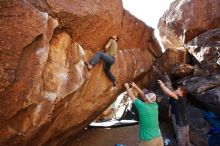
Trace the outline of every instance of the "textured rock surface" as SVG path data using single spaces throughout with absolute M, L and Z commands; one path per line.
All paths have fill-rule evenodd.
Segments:
M 217 64 L 217 61 L 220 57 L 220 47 L 219 49 L 220 43 L 220 36 L 219 38 L 220 33 L 220 29 L 214 29 L 207 32 L 201 34 L 189 42 L 188 42 L 186 46 L 188 50 L 196 59 L 201 65 L 201 69 L 207 70 L 210 73 L 216 72 L 220 72 L 220 65 Z
M 206 77 L 196 76 L 188 77 L 179 81 L 181 82 L 186 86 L 191 99 L 194 104 L 205 110 L 215 112 L 219 117 L 220 115 L 220 91 L 220 75 L 218 74 L 219 75 L 205 76 Z
M 163 54 L 157 61 L 158 67 L 160 71 L 169 73 L 169 74 L 173 72 L 173 71 L 178 65 L 179 64 L 184 63 L 185 65 L 188 61 L 188 53 L 186 49 L 182 48 L 177 48 L 179 49 L 167 49 Z
M 25 50 L 24 48 L 28 48 L 34 39 L 38 39 L 39 42 L 41 42 L 41 48 L 45 48 L 45 50 L 48 50 L 48 41 L 45 40 L 50 38 L 52 34 L 54 25 L 52 24 L 54 20 L 48 16 L 48 14 L 39 11 L 27 3 L 20 1 L 16 2 L 11 0 L 9 1 L 1 1 L 1 5 L 0 33 L 0 63 L 1 73 L 0 80 L 1 78 L 0 85 L 0 91 L 2 91 L 13 83 L 15 79 L 16 70 L 18 70 L 21 56 L 23 55 Z M 43 56 L 43 51 L 38 53 L 42 53 L 41 56 Z M 37 50 L 34 51 L 37 52 Z
M 220 15 L 219 11 L 220 5 L 220 1 L 218 0 L 175 0 L 177 1 L 173 2 L 169 10 L 167 10 L 161 19 L 158 25 L 162 42 L 164 44 L 165 48 L 174 48 L 183 47 L 185 43 L 189 42 L 191 40 L 198 35 L 207 31 L 220 27 Z
M 217 64 L 217 61 L 220 57 L 219 41 L 220 15 L 219 11 L 220 5 L 220 1 L 216 0 L 177 0 L 172 3 L 169 10 L 167 10 L 161 18 L 158 25 L 162 42 L 165 48 L 176 49 L 181 47 L 185 47 L 189 52 L 195 59 L 190 60 L 198 60 L 195 62 L 200 64 L 202 69 L 207 70 L 207 73 L 219 72 L 220 68 L 220 65 Z
M 179 48 L 186 48 L 191 55 L 190 58 L 190 62 L 186 62 L 188 63 L 199 64 L 200 69 L 204 69 L 203 74 L 218 73 L 220 70 L 220 65 L 217 64 L 217 60 L 218 60 L 220 56 L 219 43 L 219 31 L 220 25 L 219 21 L 220 16 L 219 11 L 220 5 L 220 1 L 214 0 L 200 0 L 202 1 L 196 0 L 177 0 L 172 3 L 169 9 L 164 14 L 160 19 L 158 26 L 162 42 L 166 49 L 167 48 L 176 50 Z M 169 71 L 170 64 L 172 69 L 174 63 L 167 63 L 169 64 L 164 65 L 164 68 Z M 166 60 L 171 60 L 176 57 L 166 56 L 162 57 L 168 59 Z
M 176 66 L 177 67 L 173 68 L 172 73 L 174 75 L 177 77 L 182 77 L 180 78 L 185 77 L 191 75 L 194 73 L 194 67 L 192 65 L 186 64 L 181 63 L 181 64 L 176 65 Z
M 219 57 L 219 31 L 220 25 L 219 21 L 220 15 L 219 11 L 220 5 L 220 1 L 216 0 L 176 0 L 164 14 L 161 18 L 158 26 L 163 45 L 167 48 L 178 50 L 178 48 L 185 47 L 191 55 L 190 61 L 187 63 L 199 64 L 199 68 L 198 66 L 195 67 L 194 74 L 197 76 L 190 76 L 185 78 L 183 83 L 184 83 L 192 96 L 193 101 L 196 101 L 195 104 L 199 104 L 201 109 L 202 108 L 213 111 L 219 115 L 219 87 L 219 77 L 220 66 L 216 64 Z M 168 60 L 171 60 L 176 57 L 172 57 L 173 55 L 162 56 Z M 176 64 L 170 62 L 164 66 L 165 70 L 169 69 L 170 64 Z M 169 54 L 175 54 L 173 53 L 166 53 Z
M 18 1 L 10 0 L 8 1 L 0 1 L 0 92 L 0 145 L 62 145 L 67 137 L 75 135 L 83 129 L 114 101 L 116 97 L 123 89 L 123 82 L 135 79 L 141 79 L 143 83 L 149 83 L 151 78 L 149 71 L 154 63 L 156 58 L 162 54 L 159 46 L 153 35 L 153 29 L 147 26 L 122 8 L 122 2 L 117 0 L 105 1 L 98 0 L 94 1 L 90 0 L 81 1 L 57 0 L 22 0 Z M 106 77 L 102 68 L 102 63 L 98 64 L 92 71 L 88 71 L 84 65 L 83 59 L 87 60 L 96 52 L 102 49 L 108 38 L 108 37 L 117 33 L 120 39 L 118 43 L 120 51 L 118 53 L 116 63 L 112 66 L 112 71 L 115 75 L 118 81 L 117 88 L 112 88 L 111 82 Z M 85 53 L 79 46 L 79 44 L 83 46 Z
M 194 107 L 190 106 L 188 106 L 188 110 L 187 108 L 189 118 L 190 134 L 190 139 L 191 143 L 195 145 L 196 146 L 208 146 L 208 142 L 207 131 L 209 131 L 210 127 L 209 123 L 205 120 L 203 115 L 204 111 Z

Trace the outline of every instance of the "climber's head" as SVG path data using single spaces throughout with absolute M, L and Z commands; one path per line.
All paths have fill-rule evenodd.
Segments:
M 118 36 L 116 35 L 114 35 L 110 38 L 112 38 L 117 41 L 118 41 Z

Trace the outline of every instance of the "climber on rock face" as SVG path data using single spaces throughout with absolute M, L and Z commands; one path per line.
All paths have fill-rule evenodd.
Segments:
M 105 46 L 105 53 L 100 51 L 96 53 L 94 57 L 87 63 L 85 62 L 89 70 L 91 70 L 93 66 L 97 64 L 100 60 L 103 60 L 104 62 L 104 71 L 107 76 L 112 82 L 114 87 L 116 86 L 115 79 L 115 78 L 110 71 L 111 67 L 114 63 L 116 58 L 118 48 L 117 43 L 118 38 L 115 34 L 114 36 L 110 37 L 106 45 Z

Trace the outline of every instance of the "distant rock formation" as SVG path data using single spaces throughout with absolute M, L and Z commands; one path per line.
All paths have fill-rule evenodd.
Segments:
M 214 0 L 204 0 L 200 1 L 196 0 L 192 1 L 193 0 L 177 0 L 171 4 L 170 9 L 166 11 L 160 19 L 158 26 L 162 42 L 165 48 L 173 49 L 178 50 L 178 48 L 186 48 L 191 55 L 191 60 L 197 60 L 197 63 L 199 63 L 201 68 L 205 70 L 210 70 L 205 72 L 209 73 L 207 72 L 220 72 L 220 65 L 217 64 L 217 61 L 220 57 L 219 41 L 220 41 L 219 35 L 220 21 L 220 15 L 219 11 L 220 5 L 220 1 Z
M 169 9 L 164 14 L 160 19 L 158 26 L 162 42 L 165 48 L 169 48 L 173 49 L 177 48 L 182 47 L 191 40 L 200 34 L 213 29 L 220 28 L 220 12 L 219 14 L 220 1 L 216 0 L 175 0 L 171 5 Z

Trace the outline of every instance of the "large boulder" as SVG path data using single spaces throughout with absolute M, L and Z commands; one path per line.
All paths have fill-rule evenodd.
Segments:
M 180 77 L 191 75 L 194 69 L 194 75 L 201 76 L 202 80 L 192 77 L 188 77 L 187 80 L 191 80 L 192 83 L 186 85 L 189 90 L 201 90 L 200 86 L 203 88 L 213 89 L 218 87 L 220 85 L 218 83 L 214 84 L 209 84 L 210 80 L 209 75 L 216 74 L 220 73 L 220 66 L 217 61 L 220 60 L 219 37 L 220 19 L 219 7 L 220 9 L 220 1 L 216 0 L 175 0 L 171 5 L 169 9 L 164 14 L 160 19 L 158 26 L 162 42 L 164 46 L 167 50 L 176 50 L 174 52 L 179 50 L 179 48 L 185 48 L 190 53 L 189 58 L 186 63 L 197 65 L 193 68 L 193 66 L 185 68 L 179 68 L 182 70 L 178 70 L 178 66 L 179 65 L 175 66 L 176 59 L 174 55 L 168 55 L 171 54 L 176 54 L 174 53 L 168 53 L 162 56 L 161 67 L 163 71 L 172 72 L 173 68 L 175 74 Z M 202 102 L 207 102 L 207 100 L 202 101 L 201 95 L 198 100 Z M 217 112 L 216 108 L 212 108 L 209 110 L 213 109 Z M 208 80 L 203 83 L 204 79 Z M 200 95 L 203 93 L 195 93 Z M 212 77 L 211 78 L 211 82 L 213 82 Z M 166 61 L 166 64 L 162 64 Z M 217 105 L 212 105 L 217 107 L 218 103 Z M 210 102 L 212 102 L 210 98 Z
M 171 73 L 177 77 L 182 77 L 180 78 L 185 77 L 191 75 L 194 73 L 194 67 L 192 65 L 188 64 L 179 63 L 181 64 L 177 64 L 172 71 L 173 72 Z
M 186 49 L 182 47 L 175 49 L 166 49 L 166 50 L 162 55 L 157 61 L 157 67 L 158 67 L 160 71 L 169 73 L 170 74 L 174 72 L 175 72 L 177 71 L 173 71 L 180 65 L 178 64 L 184 64 L 188 63 L 189 58 L 188 53 Z
M 158 26 L 159 29 L 162 42 L 165 48 L 171 48 L 176 49 L 174 48 L 182 47 L 187 43 L 198 35 L 205 32 L 216 28 L 220 28 L 220 15 L 219 11 L 220 5 L 220 1 L 218 0 L 175 0 L 171 5 L 169 9 L 164 14 L 160 19 Z
M 25 52 L 29 51 L 28 47 L 30 47 L 33 40 L 37 39 L 39 43 L 38 49 L 33 50 L 37 53 L 42 57 L 41 60 L 43 60 L 43 56 L 47 54 L 49 43 L 51 37 L 54 29 L 58 25 L 56 20 L 52 18 L 46 13 L 38 10 L 32 6 L 27 3 L 28 2 L 20 1 L 16 2 L 11 0 L 12 1 L 1 1 L 0 4 L 1 8 L 0 13 L 1 11 L 0 22 L 0 63 L 0 91 L 2 91 L 13 84 L 15 80 L 20 80 L 16 76 L 16 70 L 18 70 L 21 63 L 22 62 L 21 58 L 22 54 L 24 59 Z M 36 55 L 32 57 L 37 57 Z
M 220 15 L 219 11 L 220 7 L 220 1 L 216 0 L 175 0 L 171 5 L 169 9 L 164 14 L 160 19 L 158 26 L 162 42 L 165 48 L 173 49 L 177 50 L 178 48 L 182 47 L 186 48 L 191 55 L 191 60 L 197 60 L 193 63 L 201 64 L 201 68 L 206 70 L 211 73 L 220 71 L 220 65 L 217 64 L 217 61 L 220 57 L 219 41 Z
M 210 128 L 209 122 L 204 119 L 204 111 L 200 109 L 190 106 L 188 106 L 187 110 L 189 118 L 190 139 L 191 143 L 195 145 L 196 146 L 208 146 L 208 132 Z
M 220 75 L 218 74 L 219 75 L 203 76 L 195 76 L 187 77 L 183 79 L 182 79 L 178 82 L 181 83 L 186 86 L 188 92 L 190 97 L 190 99 L 194 104 L 207 111 L 211 111 L 215 113 L 219 116 L 220 116 Z
M 220 33 L 220 29 L 214 29 L 209 31 L 208 31 L 199 35 L 187 43 L 186 47 L 190 54 L 192 54 L 201 65 L 200 68 L 206 70 L 211 73 L 217 72 L 220 72 L 220 64 L 217 64 L 217 61 L 220 57 L 220 47 L 219 49 L 220 43 L 220 36 L 219 38 Z
M 142 22 L 136 18 L 127 11 L 123 9 L 121 0 L 104 1 L 98 0 L 71 1 L 67 0 L 27 0 L 34 6 L 40 10 L 48 12 L 52 16 L 56 17 L 59 21 L 60 25 L 59 27 L 63 28 L 71 34 L 72 39 L 79 43 L 83 45 L 84 48 L 93 51 L 102 50 L 108 38 L 116 33 L 119 37 L 119 49 L 136 48 L 149 48 L 150 43 L 155 44 L 153 33 L 153 29 L 147 26 Z M 157 52 L 157 55 L 161 55 L 160 49 L 158 50 L 159 43 L 154 46 L 154 51 Z
M 124 90 L 123 83 L 137 78 L 146 84 L 150 82 L 151 77 L 149 72 L 157 57 L 161 55 L 161 50 L 153 34 L 153 29 L 147 26 L 142 22 L 123 9 L 121 1 L 115 0 L 111 1 L 91 0 L 80 1 L 58 0 L 20 0 L 18 1 L 11 0 L 7 1 L 0 1 L 0 63 L 0 145 L 62 145 L 65 141 L 67 137 L 76 135 L 82 130 L 111 104 L 119 93 Z M 117 87 L 113 89 L 111 83 L 107 78 L 103 71 L 102 62 L 89 71 L 88 71 L 84 64 L 84 60 L 89 60 L 93 54 L 102 49 L 108 38 L 108 37 L 116 33 L 119 37 L 118 45 L 120 50 L 118 52 L 116 62 L 112 67 L 112 71 L 117 80 Z

